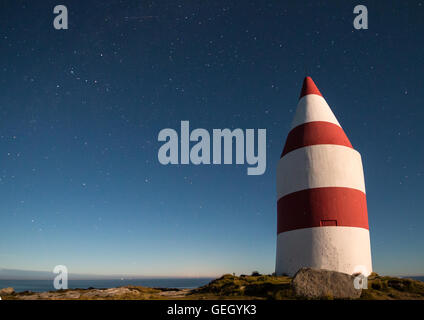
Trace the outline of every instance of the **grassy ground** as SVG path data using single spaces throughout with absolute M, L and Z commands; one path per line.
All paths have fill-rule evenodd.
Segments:
M 292 299 L 294 298 L 291 287 L 291 278 L 283 276 L 271 276 L 267 275 L 251 276 L 240 276 L 240 277 L 227 274 L 209 283 L 209 284 L 192 291 L 188 297 L 195 299 L 209 298 L 248 299 Z
M 424 282 L 405 278 L 398 278 L 386 276 L 380 276 L 374 273 L 368 279 L 368 289 L 363 291 L 360 299 L 371 300 L 406 300 L 413 299 L 424 300 Z
M 293 293 L 291 286 L 291 278 L 282 276 L 250 276 L 238 277 L 231 275 L 225 275 L 203 287 L 193 290 L 190 295 L 193 299 L 213 298 L 270 299 L 283 300 L 298 299 Z M 380 276 L 374 273 L 368 278 L 368 289 L 362 291 L 361 300 L 404 300 L 415 299 L 424 300 L 424 282 L 414 280 L 384 276 Z

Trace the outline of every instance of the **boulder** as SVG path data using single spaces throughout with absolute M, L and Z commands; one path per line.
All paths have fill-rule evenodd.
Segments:
M 354 282 L 355 277 L 351 275 L 334 271 L 321 269 L 305 268 L 301 268 L 295 275 L 292 281 L 292 285 L 296 296 L 312 299 L 356 299 L 360 297 L 363 289 L 355 289 Z
M 0 296 L 3 295 L 10 295 L 14 293 L 14 289 L 11 287 L 6 288 L 0 289 Z

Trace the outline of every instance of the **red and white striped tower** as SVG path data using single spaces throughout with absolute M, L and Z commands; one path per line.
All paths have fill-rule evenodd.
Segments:
M 360 272 L 366 275 L 372 272 L 372 265 L 365 188 L 361 156 L 353 147 L 327 103 L 311 78 L 305 77 L 295 116 L 277 167 L 277 242 L 276 275 L 286 274 L 292 275 L 303 267 L 310 267 L 337 271 L 349 274 Z

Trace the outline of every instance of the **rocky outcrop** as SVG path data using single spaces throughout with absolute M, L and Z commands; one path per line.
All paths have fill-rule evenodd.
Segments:
M 3 298 L 8 299 L 31 300 L 110 300 L 121 300 L 123 299 L 128 300 L 135 299 L 139 300 L 159 298 L 163 291 L 169 291 L 164 289 L 163 290 L 138 286 L 128 286 L 123 287 L 100 289 L 71 289 L 42 292 L 34 292 L 28 291 L 17 293 L 14 292 L 12 288 L 6 293 L 5 291 Z
M 293 289 L 296 296 L 304 298 L 315 299 L 356 299 L 360 297 L 363 289 L 355 289 L 354 282 L 355 277 L 351 275 L 329 270 L 306 268 L 301 268 L 295 275 L 292 282 Z
M 10 295 L 14 293 L 15 292 L 13 288 L 10 287 L 6 288 L 0 289 L 0 296 L 5 295 Z

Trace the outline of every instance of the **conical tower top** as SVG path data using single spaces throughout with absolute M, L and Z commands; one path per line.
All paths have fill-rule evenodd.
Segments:
M 321 93 L 315 84 L 311 77 L 307 76 L 304 79 L 302 88 L 299 99 L 300 99 L 304 96 L 310 94 L 315 94 L 321 96 L 323 95 Z
M 311 77 L 307 76 L 304 80 L 300 97 L 294 118 L 292 123 L 292 127 L 287 138 L 281 157 L 292 151 L 306 146 L 319 145 L 339 145 L 353 148 L 350 142 L 325 99 L 315 84 Z

